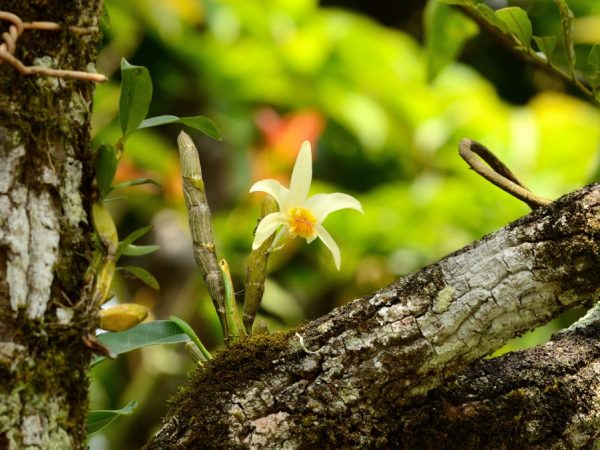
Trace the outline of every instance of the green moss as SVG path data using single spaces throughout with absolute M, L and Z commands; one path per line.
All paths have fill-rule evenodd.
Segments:
M 288 349 L 291 333 L 278 332 L 268 335 L 258 335 L 247 339 L 243 339 L 218 352 L 214 360 L 209 361 L 204 367 L 194 370 L 190 375 L 189 381 L 169 402 L 169 411 L 166 417 L 174 415 L 181 421 L 195 424 L 189 427 L 195 434 L 186 442 L 195 449 L 194 445 L 216 445 L 210 448 L 232 448 L 221 442 L 229 431 L 227 425 L 222 422 L 222 406 L 230 399 L 218 397 L 221 395 L 243 390 L 245 382 L 258 379 L 275 367 L 277 361 Z M 164 448 L 158 441 L 148 448 Z

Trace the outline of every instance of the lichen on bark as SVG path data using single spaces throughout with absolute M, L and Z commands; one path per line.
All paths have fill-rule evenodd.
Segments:
M 34 76 L 23 76 L 7 63 L 0 66 L 0 403 L 0 448 L 83 448 L 85 444 L 89 352 L 80 338 L 94 328 L 94 319 L 83 283 L 83 275 L 90 261 L 90 228 L 87 213 L 93 191 L 93 172 L 89 133 L 89 124 L 93 87 L 89 82 Z M 1 9 L 17 14 L 24 21 L 53 21 L 65 26 L 61 31 L 28 30 L 19 38 L 15 55 L 27 65 L 44 64 L 59 68 L 83 70 L 94 61 L 99 32 L 82 35 L 70 33 L 67 26 L 97 27 L 101 0 L 86 2 L 30 1 L 6 0 Z

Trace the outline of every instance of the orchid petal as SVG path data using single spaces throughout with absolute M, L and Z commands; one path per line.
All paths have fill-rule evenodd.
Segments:
M 292 173 L 290 185 L 289 204 L 288 206 L 298 206 L 303 204 L 307 198 L 312 178 L 312 155 L 311 146 L 309 141 L 304 141 L 302 145 L 299 153 Z
M 340 271 L 340 262 L 341 258 L 340 251 L 338 246 L 331 236 L 327 231 L 321 224 L 316 226 L 317 235 L 332 253 L 336 267 Z
M 363 213 L 362 206 L 358 200 L 349 195 L 341 193 L 331 193 L 329 194 L 317 194 L 311 197 L 306 201 L 304 206 L 312 212 L 319 223 L 322 223 L 330 213 L 343 209 L 354 209 L 362 213 Z
M 264 192 L 272 196 L 277 202 L 280 207 L 281 208 L 287 197 L 290 191 L 282 185 L 278 181 L 271 179 L 265 179 L 257 182 L 253 184 L 249 191 L 250 193 L 257 192 Z
M 252 248 L 254 250 L 258 249 L 275 231 L 279 226 L 285 223 L 285 218 L 278 212 L 269 214 L 262 219 L 259 224 L 255 232 L 255 236 Z

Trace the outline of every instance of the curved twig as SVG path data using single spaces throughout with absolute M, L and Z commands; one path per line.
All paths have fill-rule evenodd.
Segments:
M 20 73 L 24 75 L 41 75 L 62 78 L 80 79 L 81 80 L 97 82 L 103 82 L 107 80 L 106 75 L 81 71 L 55 69 L 37 66 L 27 66 L 14 56 L 18 39 L 25 30 L 59 31 L 61 27 L 59 23 L 42 21 L 34 22 L 24 22 L 16 15 L 12 13 L 4 11 L 0 11 L 0 19 L 11 23 L 7 32 L 3 32 L 1 36 L 4 42 L 0 43 L 0 64 L 6 62 L 11 65 Z M 71 31 L 80 34 L 90 33 L 98 30 L 98 27 L 67 27 Z
M 552 203 L 552 200 L 546 198 L 538 195 L 532 192 L 521 183 L 516 177 L 491 151 L 481 144 L 475 141 L 468 139 L 463 139 L 459 145 L 459 154 L 473 170 L 496 186 L 518 199 L 526 203 L 532 210 Z M 487 163 L 488 165 L 483 164 L 479 158 Z

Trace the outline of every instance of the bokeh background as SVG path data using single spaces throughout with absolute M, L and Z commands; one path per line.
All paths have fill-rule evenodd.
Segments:
M 457 155 L 458 141 L 465 136 L 485 143 L 535 192 L 553 199 L 598 178 L 600 112 L 572 94 L 566 86 L 527 66 L 483 34 L 468 40 L 459 61 L 444 68 L 435 79 L 429 80 L 423 22 L 426 1 L 343 0 L 107 0 L 110 20 L 98 58 L 98 69 L 112 80 L 97 87 L 93 119 L 94 143 L 115 142 L 119 136 L 118 113 L 120 58 L 148 67 L 154 83 L 154 95 L 149 115 L 206 115 L 216 122 L 224 139 L 219 142 L 188 129 L 198 147 L 213 215 L 219 256 L 229 260 L 239 300 L 243 297 L 244 266 L 259 212 L 261 194 L 248 195 L 248 187 L 259 178 L 277 178 L 287 183 L 301 142 L 307 138 L 314 144 L 314 192 L 345 192 L 357 197 L 364 205 L 365 216 L 346 210 L 330 216 L 325 224 L 342 249 L 342 267 L 338 273 L 326 248 L 318 240 L 308 246 L 301 240 L 292 241 L 272 257 L 261 315 L 271 330 L 292 328 L 348 301 L 366 295 L 529 212 L 527 207 L 475 175 Z M 138 132 L 128 140 L 115 182 L 146 176 L 157 180 L 163 187 L 142 186 L 115 193 L 108 203 L 122 236 L 151 223 L 154 229 L 142 241 L 161 245 L 159 253 L 125 262 L 147 267 L 162 285 L 159 293 L 127 277 L 116 279 L 114 289 L 119 302 L 136 302 L 150 307 L 154 319 L 176 314 L 192 324 L 210 350 L 222 345 L 218 321 L 194 263 L 181 187 L 176 138 L 181 127 L 171 125 Z M 119 409 L 132 399 L 141 402 L 133 416 L 120 419 L 90 440 L 92 450 L 140 448 L 157 426 L 168 399 L 193 365 L 181 346 L 146 348 L 96 366 L 92 373 L 92 409 Z M 582 47 L 600 40 L 600 2 L 569 0 L 576 17 L 576 38 Z M 557 31 L 559 16 L 553 1 L 537 0 L 514 2 L 497 0 L 486 2 L 495 8 L 515 3 L 529 11 L 537 35 Z M 535 345 L 583 313 L 576 310 L 509 344 L 501 351 Z

